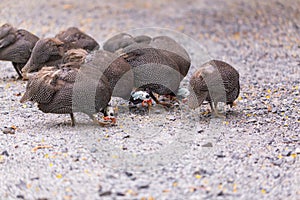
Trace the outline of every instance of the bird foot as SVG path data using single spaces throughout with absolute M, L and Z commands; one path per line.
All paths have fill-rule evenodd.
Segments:
M 213 117 L 218 118 L 225 119 L 226 118 L 226 114 L 224 113 L 220 113 L 216 111 L 213 111 L 212 114 Z
M 98 119 L 94 118 L 93 120 L 93 124 L 94 123 L 101 126 L 102 127 L 112 124 L 110 122 L 100 121 Z

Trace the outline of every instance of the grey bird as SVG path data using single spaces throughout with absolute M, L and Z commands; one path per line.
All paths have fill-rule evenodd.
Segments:
M 32 50 L 34 47 L 39 38 L 33 34 L 23 29 L 18 29 L 9 24 L 6 23 L 0 27 L 0 60 L 11 61 L 20 79 L 21 77 L 22 79 L 21 69 L 23 68 L 30 57 Z
M 28 101 L 32 101 L 37 103 L 40 110 L 45 113 L 70 114 L 72 122 L 71 125 L 75 126 L 74 112 L 81 112 L 87 114 L 96 123 L 103 126 L 111 123 L 97 120 L 95 114 L 101 111 L 103 112 L 107 110 L 108 104 L 111 98 L 112 91 L 106 78 L 98 71 L 96 67 L 86 66 L 86 70 L 82 68 L 81 69 L 66 67 L 59 68 L 55 67 L 44 67 L 30 78 L 26 87 L 26 91 L 20 101 L 22 103 Z M 112 116 L 112 122 L 115 123 L 115 118 Z
M 153 38 L 143 35 L 134 37 L 128 34 L 124 33 L 117 35 L 110 39 L 104 44 L 103 48 L 107 50 L 119 53 L 132 67 L 134 74 L 135 87 L 146 91 L 149 93 L 156 103 L 167 106 L 171 105 L 158 101 L 152 92 L 162 95 L 168 95 L 172 97 L 175 97 L 181 81 L 186 75 L 189 69 L 191 62 L 189 56 L 183 47 L 174 40 L 167 36 L 161 36 Z
M 84 33 L 77 28 L 71 27 L 66 30 L 59 33 L 53 38 L 48 38 L 40 39 L 36 44 L 32 51 L 32 53 L 29 59 L 26 64 L 22 70 L 22 74 L 26 77 L 26 74 L 29 73 L 40 70 L 43 66 L 56 66 L 63 63 L 62 62 L 64 55 L 68 50 L 80 48 L 85 50 L 89 52 L 95 50 L 99 49 L 99 44 L 90 36 Z
M 218 60 L 211 60 L 200 67 L 192 76 L 189 83 L 190 85 L 190 95 L 188 98 L 188 104 L 190 108 L 194 109 L 200 106 L 205 100 L 209 102 L 211 108 L 217 116 L 220 116 L 217 109 L 218 102 L 223 102 L 232 107 L 234 105 L 234 101 L 238 98 L 240 90 L 239 77 L 239 72 L 230 65 L 222 61 Z

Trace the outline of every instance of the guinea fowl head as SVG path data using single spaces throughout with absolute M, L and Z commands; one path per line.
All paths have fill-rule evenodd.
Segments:
M 96 50 L 100 48 L 100 46 L 97 41 L 90 36 L 80 30 L 76 27 L 69 27 L 69 28 L 63 31 L 62 31 L 55 36 L 55 38 L 57 38 L 63 42 L 64 42 L 67 49 L 81 48 L 87 50 L 87 51 L 91 51 Z
M 23 75 L 27 76 L 26 75 L 26 73 L 37 71 L 46 65 L 52 64 L 60 60 L 64 54 L 64 43 L 58 39 L 56 38 L 47 38 L 43 39 L 40 39 L 35 45 L 33 49 L 30 57 L 26 64 L 22 70 Z
M 110 105 L 108 105 L 108 106 L 100 111 L 104 114 L 103 119 L 107 121 L 111 121 L 114 125 L 116 123 L 116 119 L 115 112 L 114 108 Z

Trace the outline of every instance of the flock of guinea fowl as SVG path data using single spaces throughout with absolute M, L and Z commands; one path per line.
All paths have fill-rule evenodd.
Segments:
M 160 36 L 152 38 L 146 35 L 133 36 L 126 33 L 116 35 L 105 42 L 102 50 L 98 43 L 92 37 L 75 27 L 71 27 L 50 38 L 40 38 L 23 29 L 18 29 L 9 24 L 5 24 L 0 27 L 0 60 L 11 61 L 19 77 L 28 81 L 25 92 L 20 101 L 24 102 L 29 101 L 36 102 L 39 109 L 45 113 L 70 114 L 73 127 L 75 123 L 73 112 L 82 112 L 86 114 L 96 123 L 102 126 L 116 123 L 112 108 L 108 105 L 112 96 L 135 102 L 147 102 L 150 108 L 149 98 L 166 107 L 171 107 L 173 104 L 158 100 L 158 95 L 163 95 L 175 100 L 180 83 L 190 69 L 191 61 L 190 57 L 185 49 L 173 39 L 167 36 Z M 212 60 L 199 67 L 192 76 L 189 83 L 190 94 L 187 98 L 188 106 L 193 109 L 202 104 L 205 100 L 209 102 L 213 113 L 218 114 L 218 102 L 223 102 L 232 106 L 239 93 L 239 73 L 231 66 L 223 61 Z M 133 91 L 144 92 L 137 100 L 132 98 Z M 98 120 L 95 115 L 100 112 L 104 113 L 103 120 Z

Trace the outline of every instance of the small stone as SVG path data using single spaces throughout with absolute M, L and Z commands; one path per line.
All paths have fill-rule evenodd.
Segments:
M 137 184 L 137 188 L 140 189 L 145 189 L 149 188 L 150 182 L 146 181 L 138 181 Z
M 286 156 L 290 156 L 292 152 L 291 150 L 285 150 L 283 151 L 282 151 L 281 155 Z
M 63 153 L 67 153 L 68 152 L 68 148 L 64 148 L 60 151 Z
M 104 196 L 108 196 L 112 195 L 112 192 L 110 191 L 103 191 L 105 192 L 100 192 L 99 195 L 100 197 Z
M 209 142 L 203 145 L 201 146 L 204 147 L 213 147 L 213 146 L 211 142 Z
M 5 155 L 5 156 L 9 157 L 9 155 L 7 151 L 8 150 L 6 150 L 2 152 L 1 155 Z
M 121 139 L 125 139 L 130 138 L 130 135 L 126 135 Z
M 291 156 L 287 156 L 289 157 L 285 157 L 285 159 L 286 163 L 290 165 L 295 163 L 296 159 L 295 159 Z
M 133 175 L 133 173 L 126 171 L 125 173 L 128 177 L 132 177 Z
M 300 147 L 297 147 L 295 150 L 296 155 L 297 154 L 300 154 Z
M 175 121 L 176 119 L 176 117 L 174 116 L 170 116 L 166 118 L 171 121 Z
M 280 176 L 280 172 L 276 170 L 277 171 L 273 171 L 272 174 L 275 179 L 279 178 Z
M 277 166 L 279 166 L 283 163 L 283 159 L 276 159 L 272 161 L 273 164 Z
M 257 122 L 257 119 L 255 118 L 251 118 L 246 122 L 250 123 L 254 123 Z
M 161 110 L 157 109 L 154 111 L 154 114 L 161 114 Z
M 25 199 L 24 195 L 17 195 L 16 198 L 21 199 Z
M 5 134 L 15 134 L 15 129 L 11 127 L 3 127 L 5 128 L 1 131 Z
M 90 150 L 91 153 L 94 153 L 98 151 L 98 149 L 94 147 L 93 146 Z
M 123 192 L 116 192 L 116 195 L 119 196 L 124 196 L 127 195 Z
M 218 158 L 222 158 L 226 157 L 226 156 L 223 151 L 221 151 L 215 154 Z
M 203 129 L 199 129 L 198 131 L 197 129 L 197 133 L 203 133 L 205 131 Z
M 275 107 L 273 107 L 271 111 L 273 113 L 277 113 L 277 108 Z

